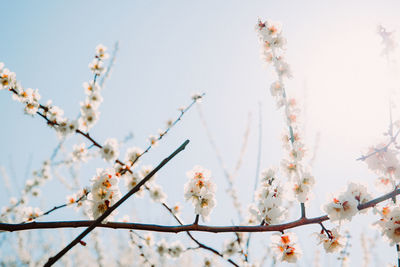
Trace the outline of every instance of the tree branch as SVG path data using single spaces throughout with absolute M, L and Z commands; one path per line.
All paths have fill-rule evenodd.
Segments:
M 211 226 L 195 224 L 172 226 L 149 224 L 132 223 L 110 222 L 96 225 L 97 227 L 119 229 L 126 229 L 150 231 L 160 232 L 175 233 L 192 231 L 218 233 L 227 232 L 260 232 L 281 231 L 309 224 L 317 224 L 330 219 L 327 215 L 311 218 L 301 218 L 291 222 L 275 225 L 242 226 Z M 23 224 L 14 224 L 0 223 L 0 231 L 9 231 L 9 232 L 26 230 L 37 229 L 71 228 L 83 227 L 87 227 L 97 221 L 90 220 L 85 221 L 72 221 L 50 222 L 35 222 Z M 358 210 L 363 210 L 374 206 L 379 203 L 392 198 L 392 197 L 400 194 L 400 189 L 396 189 L 396 190 L 377 198 L 363 204 L 358 205 Z
M 184 143 L 169 156 L 166 158 L 155 168 L 144 178 L 133 188 L 126 194 L 116 203 L 108 209 L 97 219 L 92 222 L 89 227 L 78 236 L 72 242 L 59 252 L 56 256 L 49 258 L 48 262 L 43 266 L 51 266 L 70 250 L 72 248 L 77 244 L 88 234 L 94 229 L 101 224 L 102 221 L 107 217 L 118 207 L 124 202 L 131 196 L 137 192 L 140 188 L 142 186 L 159 170 L 165 165 L 174 157 L 180 152 L 183 151 L 189 142 L 187 139 Z

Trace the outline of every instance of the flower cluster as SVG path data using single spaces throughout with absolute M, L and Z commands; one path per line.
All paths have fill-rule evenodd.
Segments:
M 93 219 L 96 219 L 103 214 L 106 210 L 117 202 L 121 197 L 121 193 L 118 185 L 119 181 L 115 173 L 114 169 L 97 169 L 97 174 L 92 180 L 92 185 L 91 192 L 88 197 L 90 208 L 89 213 Z M 110 219 L 110 216 L 107 218 Z
M 104 67 L 104 60 L 108 58 L 110 54 L 106 53 L 107 48 L 104 45 L 100 44 L 96 47 L 96 52 L 95 57 L 91 63 L 89 63 L 89 67 L 91 70 L 95 75 L 99 75 L 103 73 L 105 68 Z
M 319 242 L 319 244 L 322 244 L 324 248 L 327 253 L 333 253 L 338 251 L 344 247 L 346 242 L 346 238 L 341 235 L 338 231 L 338 229 L 334 228 L 335 229 L 325 231 L 321 229 L 321 232 L 317 234 L 317 238 Z
M 71 154 L 72 158 L 71 156 L 73 162 L 86 162 L 88 158 L 88 150 L 85 145 L 86 144 L 82 143 L 78 145 L 73 145 L 73 150 Z
M 255 198 L 256 204 L 251 204 L 249 207 L 250 214 L 254 216 L 257 219 L 258 223 L 269 225 L 276 224 L 282 221 L 286 214 L 286 210 L 282 206 L 282 201 L 284 196 L 284 192 L 283 188 L 276 177 L 276 171 L 273 167 L 267 170 L 264 170 L 261 174 L 261 178 L 260 185 L 258 189 L 255 194 Z
M 103 159 L 109 162 L 111 162 L 118 158 L 119 154 L 119 147 L 118 142 L 117 140 L 113 138 L 110 138 L 106 140 L 104 144 L 100 150 L 100 154 Z
M 366 202 L 372 199 L 371 195 L 367 191 L 366 187 L 362 184 L 350 183 L 345 191 L 342 192 L 337 196 L 329 198 L 329 202 L 321 208 L 328 214 L 329 218 L 332 222 L 337 222 L 341 223 L 343 221 L 350 221 L 354 215 L 358 213 L 358 205 Z
M 125 180 L 125 184 L 128 190 L 130 190 L 136 186 L 144 177 L 141 174 L 141 172 L 126 172 L 124 175 Z M 135 196 L 142 197 L 144 192 L 143 187 L 141 187 L 140 190 L 135 193 Z
M 78 210 L 83 204 L 86 199 L 89 192 L 87 188 L 83 188 L 83 189 L 71 195 L 68 195 L 66 198 L 66 204 L 70 207 L 74 206 L 72 205 L 75 204 L 77 205 L 74 205 L 76 210 Z
M 396 180 L 400 179 L 400 162 L 397 156 L 399 152 L 389 147 L 386 143 L 381 143 L 377 145 L 368 149 L 367 154 L 368 155 L 364 160 L 370 170 L 380 176 L 376 181 L 378 188 L 382 188 L 383 191 L 393 190 L 396 183 Z
M 377 30 L 378 35 L 382 38 L 382 43 L 384 47 L 382 51 L 382 55 L 387 55 L 395 51 L 396 48 L 398 44 L 396 42 L 394 38 L 394 32 L 388 32 L 386 28 L 381 25 L 378 25 Z
M 168 266 L 170 265 L 165 263 L 168 259 L 173 260 L 180 258 L 185 251 L 184 247 L 180 241 L 175 241 L 169 244 L 165 239 L 155 242 L 153 235 L 149 233 L 143 236 L 141 236 L 135 232 L 131 230 L 131 243 L 134 248 L 138 248 L 140 253 L 134 261 L 140 264 L 138 266 Z
M 282 53 L 286 43 L 286 39 L 282 36 L 281 31 L 281 24 L 268 21 L 264 21 L 266 22 L 259 21 L 256 28 L 261 46 L 261 53 L 262 57 L 266 63 L 271 63 L 274 65 L 275 69 L 279 76 L 284 77 L 291 77 L 289 66 L 284 59 Z
M 15 210 L 24 215 L 24 210 L 19 209 L 21 204 L 28 204 L 28 196 L 31 195 L 37 198 L 40 194 L 40 189 L 38 188 L 52 178 L 51 169 L 51 163 L 49 160 L 45 160 L 42 164 L 41 168 L 32 172 L 33 178 L 26 180 L 25 185 L 21 193 L 21 197 L 18 200 L 13 197 L 10 201 L 10 205 L 2 208 L 2 212 L 0 216 L 1 220 L 11 219 L 5 217 L 10 214 Z M 23 215 L 22 217 L 28 217 Z
M 23 219 L 24 222 L 30 222 L 34 221 L 37 217 L 40 217 L 43 212 L 38 208 L 26 207 L 22 209 Z
M 0 90 L 6 89 L 10 89 L 16 86 L 16 77 L 15 73 L 6 68 L 4 68 L 4 63 L 0 62 Z
M 292 195 L 302 204 L 311 198 L 311 190 L 315 182 L 314 178 L 304 166 L 303 161 L 306 150 L 300 136 L 299 118 L 300 110 L 295 99 L 288 99 L 285 91 L 285 87 L 284 83 L 285 79 L 291 77 L 290 71 L 288 63 L 284 59 L 284 47 L 286 41 L 281 32 L 280 24 L 269 21 L 263 22 L 260 20 L 256 27 L 261 47 L 261 54 L 263 59 L 269 64 L 273 65 L 277 76 L 277 80 L 271 84 L 270 90 L 271 94 L 275 99 L 278 108 L 284 107 L 285 115 L 285 121 L 287 125 L 287 129 L 283 136 L 283 144 L 287 157 L 281 161 L 281 169 L 288 178 L 291 184 L 290 186 Z
M 131 158 L 127 161 L 131 165 L 121 165 L 120 163 L 116 163 L 114 168 L 117 176 L 122 176 L 125 180 L 125 184 L 128 190 L 130 190 L 135 187 L 138 183 L 150 173 L 154 168 L 150 165 L 143 165 L 140 171 L 133 171 L 133 168 L 131 168 L 132 163 L 140 154 L 142 150 L 139 148 L 135 148 L 127 150 L 126 158 Z M 155 182 L 156 175 L 154 175 L 152 179 L 139 189 L 138 193 L 134 193 L 139 197 L 142 197 L 145 189 L 149 192 L 150 199 L 154 202 L 159 203 L 165 203 L 167 199 L 167 194 L 163 191 L 162 187 Z M 134 166 L 135 167 L 137 165 L 137 161 Z
M 172 258 L 179 258 L 184 251 L 184 248 L 181 242 L 177 241 L 173 242 L 174 243 L 169 244 L 163 239 L 161 239 L 156 245 L 156 250 L 158 254 L 162 257 L 168 256 Z
M 32 115 L 36 114 L 40 107 L 39 101 L 41 97 L 37 89 L 33 90 L 35 89 L 30 88 L 24 89 L 16 79 L 16 74 L 3 66 L 5 64 L 0 62 L 0 90 L 7 89 L 14 93 L 13 95 L 13 99 L 19 101 L 25 105 L 24 110 L 26 114 Z
M 237 239 L 232 239 L 234 240 L 225 240 L 222 251 L 224 258 L 229 258 L 233 256 L 237 253 L 242 249 Z
M 387 241 L 392 245 L 400 243 L 400 207 L 393 205 L 387 205 L 380 208 L 374 208 L 375 213 L 380 213 L 381 219 L 375 223 L 378 229 Z
M 275 234 L 271 236 L 271 240 L 272 242 L 271 247 L 275 254 L 276 258 L 280 261 L 284 261 L 292 263 L 296 262 L 301 256 L 302 252 L 300 248 L 296 242 L 297 241 L 297 237 L 294 233 L 290 232 L 289 233 L 281 234 Z
M 84 102 L 81 102 L 81 112 L 80 123 L 85 131 L 87 131 L 96 123 L 98 119 L 100 114 L 98 110 L 101 103 L 102 103 L 103 99 L 100 93 L 101 89 L 100 85 L 97 81 L 98 76 L 102 74 L 104 70 L 103 63 L 109 56 L 106 52 L 107 48 L 100 43 L 96 48 L 95 56 L 93 62 L 89 64 L 89 67 L 95 76 L 93 80 L 88 82 L 84 82 L 83 85 L 86 94 L 86 98 Z
M 195 214 L 200 215 L 204 221 L 207 220 L 212 210 L 216 205 L 215 192 L 216 188 L 215 184 L 211 180 L 211 172 L 208 170 L 200 166 L 195 166 L 192 170 L 187 172 L 187 176 L 189 180 L 184 187 L 184 196 L 186 200 L 191 200 L 195 208 Z
M 131 166 L 129 167 L 133 167 L 136 165 L 134 164 L 139 164 L 138 158 L 144 153 L 143 149 L 142 149 L 138 147 L 131 147 L 133 148 L 128 148 L 125 158 L 125 162 Z
M 79 129 L 87 131 L 92 127 L 99 117 L 99 113 L 97 110 L 102 100 L 100 93 L 100 87 L 96 84 L 95 79 L 92 82 L 84 83 L 84 86 L 87 97 L 85 101 L 81 103 L 81 116 L 75 120 L 70 120 L 63 116 L 65 112 L 57 106 L 53 105 L 51 100 L 46 103 L 46 105 L 41 105 L 39 101 L 41 97 L 38 90 L 30 88 L 24 89 L 16 79 L 15 73 L 11 72 L 6 68 L 4 68 L 4 64 L 0 62 L 0 89 L 9 89 L 13 94 L 13 99 L 25 104 L 24 110 L 26 114 L 33 115 L 41 111 L 40 115 L 46 118 L 49 125 L 54 126 L 61 139 L 73 133 Z M 100 44 L 96 49 L 95 62 L 89 65 L 94 72 L 96 78 L 104 70 L 102 61 L 109 56 L 105 52 L 106 48 Z
M 23 194 L 25 195 L 29 193 L 32 193 L 32 195 L 37 195 L 38 193 L 39 192 L 35 190 L 39 190 L 38 187 L 43 184 L 47 181 L 51 179 L 52 175 L 51 174 L 51 163 L 49 160 L 45 160 L 47 161 L 44 161 L 41 169 L 33 171 L 33 179 L 30 179 L 25 182 L 25 186 L 23 190 Z

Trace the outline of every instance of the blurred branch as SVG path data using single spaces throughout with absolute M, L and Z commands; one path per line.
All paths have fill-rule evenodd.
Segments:
M 234 177 L 229 171 L 226 165 L 218 148 L 214 138 L 210 130 L 206 121 L 200 105 L 198 105 L 197 108 L 200 119 L 205 130 L 210 144 L 215 153 L 220 166 L 221 166 L 224 175 L 228 183 L 228 187 L 226 191 L 228 192 L 232 199 L 233 204 L 236 209 L 240 221 L 242 221 L 243 215 L 240 201 L 238 201 L 237 193 L 234 187 L 233 181 Z M 247 143 L 248 135 L 248 130 L 246 130 L 243 143 L 242 150 L 244 151 Z M 238 162 L 236 165 L 237 170 L 240 169 L 242 152 L 241 153 Z M 249 118 L 250 121 L 250 115 Z M 236 168 L 235 171 L 236 173 Z
M 99 84 L 101 88 L 104 88 L 104 84 L 107 79 L 108 79 L 111 73 L 111 71 L 115 64 L 117 54 L 119 50 L 119 42 L 117 41 L 114 45 L 114 49 L 112 54 L 111 59 L 108 66 L 106 71 L 102 77 L 102 78 L 99 83 Z

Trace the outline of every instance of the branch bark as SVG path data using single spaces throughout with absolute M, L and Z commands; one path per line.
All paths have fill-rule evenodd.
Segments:
M 175 233 L 192 231 L 218 233 L 227 232 L 260 232 L 281 231 L 309 224 L 317 224 L 330 219 L 327 215 L 311 218 L 301 218 L 291 222 L 275 225 L 249 226 L 212 226 L 193 224 L 173 226 L 150 224 L 130 223 L 114 222 L 110 222 L 103 224 L 99 223 L 96 227 L 119 229 L 125 229 L 151 231 L 160 232 Z M 89 220 L 84 221 L 72 221 L 50 222 L 36 222 L 21 224 L 14 224 L 0 223 L 0 231 L 9 231 L 9 232 L 26 230 L 39 229 L 70 228 L 87 227 L 97 221 Z M 374 206 L 379 203 L 392 198 L 393 197 L 400 194 L 400 189 L 396 189 L 396 190 L 358 206 L 359 211 L 360 210 L 366 209 Z

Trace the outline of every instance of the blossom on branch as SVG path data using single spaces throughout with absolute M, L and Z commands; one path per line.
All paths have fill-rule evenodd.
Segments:
M 118 183 L 119 183 L 118 177 L 116 177 L 114 169 L 97 169 L 97 174 L 92 180 L 92 185 L 91 192 L 88 197 L 90 208 L 89 213 L 93 219 L 97 219 L 100 216 L 109 208 L 117 202 L 121 197 L 121 193 L 119 189 Z M 110 219 L 110 217 L 107 218 Z
M 344 192 L 337 197 L 332 197 L 329 202 L 322 207 L 322 208 L 327 214 L 332 222 L 337 222 L 341 223 L 343 221 L 350 221 L 352 218 L 358 211 L 357 207 L 358 203 L 354 196 L 348 192 Z
M 297 262 L 297 260 L 301 257 L 302 253 L 301 249 L 300 248 L 296 242 L 297 240 L 297 236 L 292 232 L 288 232 L 290 233 L 280 234 L 275 234 L 271 236 L 271 240 L 272 242 L 271 247 L 274 252 L 274 253 L 277 258 L 277 260 L 281 262 L 284 261 L 291 263 Z
M 131 147 L 133 148 L 128 148 L 125 158 L 125 162 L 130 165 L 133 166 L 134 163 L 137 164 L 139 163 L 138 158 L 143 154 L 143 150 L 141 148 L 137 147 Z
M 41 216 L 43 212 L 38 208 L 26 207 L 22 210 L 23 217 L 23 221 L 31 222 L 35 220 L 37 217 Z
M 82 143 L 78 145 L 73 145 L 73 150 L 71 154 L 72 154 L 72 161 L 77 162 L 81 162 L 79 161 L 86 162 L 88 158 L 88 151 L 84 143 Z
M 262 171 L 261 176 L 261 182 L 255 194 L 255 199 L 256 203 L 249 206 L 249 212 L 257 218 L 258 222 L 262 222 L 263 224 L 270 225 L 279 223 L 283 220 L 286 215 L 286 210 L 282 206 L 282 201 L 284 197 L 284 190 L 276 177 L 276 168 L 271 168 L 266 170 Z
M 400 243 L 400 207 L 392 205 L 388 205 L 383 207 L 379 209 L 375 209 L 375 212 L 381 214 L 381 219 L 375 223 L 382 235 L 390 244 L 390 245 L 394 245 Z
M 191 200 L 195 208 L 195 214 L 200 215 L 204 221 L 208 220 L 208 217 L 212 210 L 216 205 L 215 194 L 216 186 L 211 180 L 211 172 L 208 170 L 200 166 L 195 166 L 192 170 L 187 172 L 187 176 L 189 180 L 184 187 L 184 196 L 186 200 Z
M 318 240 L 319 244 L 322 244 L 324 248 L 327 253 L 333 253 L 338 251 L 344 247 L 346 243 L 346 238 L 339 233 L 337 228 L 335 228 L 331 230 L 327 230 L 329 234 L 328 234 L 323 230 L 319 233 L 317 235 Z
M 118 141 L 114 138 L 110 138 L 106 140 L 104 145 L 103 146 L 100 150 L 100 154 L 103 159 L 109 162 L 114 161 L 119 156 Z

